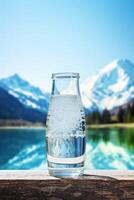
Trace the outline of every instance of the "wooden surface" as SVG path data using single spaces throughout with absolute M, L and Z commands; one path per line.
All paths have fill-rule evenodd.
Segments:
M 75 199 L 80 200 L 84 199 L 85 200 L 127 200 L 134 200 L 134 171 L 104 171 L 106 170 L 99 171 L 89 170 L 91 171 L 86 171 L 84 176 L 80 177 L 77 179 L 62 179 L 49 176 L 46 171 L 29 170 L 25 171 L 6 171 L 0 170 L 0 200 L 59 200 L 71 200 Z

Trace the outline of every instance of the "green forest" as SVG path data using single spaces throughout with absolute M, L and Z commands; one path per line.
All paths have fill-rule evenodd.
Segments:
M 101 112 L 98 110 L 94 111 L 86 116 L 86 123 L 89 124 L 101 124 L 118 123 L 130 123 L 134 122 L 134 102 L 130 103 L 132 104 L 128 104 L 125 108 L 121 107 L 120 107 L 114 112 L 110 111 L 106 109 Z

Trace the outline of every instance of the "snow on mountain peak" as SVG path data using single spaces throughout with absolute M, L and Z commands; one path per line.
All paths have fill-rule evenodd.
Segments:
M 134 97 L 134 64 L 132 64 L 129 60 L 117 59 L 116 59 L 102 69 L 94 76 L 90 78 L 81 85 L 82 96 L 83 102 L 86 108 L 90 109 L 94 109 L 96 107 L 92 106 L 94 105 L 100 110 L 102 110 L 106 108 L 108 109 L 112 109 L 112 108 L 123 104 L 130 100 L 130 99 Z
M 99 109 L 101 111 L 104 109 L 111 109 L 119 106 L 131 100 L 134 96 L 134 64 L 126 59 L 115 59 L 110 63 L 102 68 L 95 76 L 89 77 L 86 81 L 81 84 L 81 94 L 84 106 L 91 111 Z M 2 87 L 15 97 L 22 103 L 26 106 L 34 108 L 44 112 L 47 111 L 50 98 L 50 94 L 44 92 L 39 88 L 32 85 L 27 81 L 21 78 L 17 73 L 7 78 L 0 79 L 0 86 Z M 70 85 L 70 89 L 74 86 Z
M 117 67 L 119 62 L 121 61 L 118 59 L 116 59 L 114 60 L 107 65 L 102 68 L 104 69 L 101 69 L 101 73 L 105 73 L 110 71 Z
M 12 95 L 17 98 L 20 102 L 26 106 L 30 107 L 35 108 L 41 111 L 46 111 L 48 107 L 49 97 L 50 99 L 49 94 L 42 91 L 41 90 L 41 89 L 32 85 L 27 81 L 23 79 L 17 74 L 13 74 L 13 75 L 6 78 L 0 79 L 0 85 L 3 86 L 1 87 L 6 86 L 6 90 Z
M 19 92 L 20 90 L 23 94 L 23 92 L 28 94 L 31 96 L 34 94 L 35 96 L 35 94 L 39 96 L 37 97 L 41 96 L 39 97 L 43 96 L 43 92 L 40 90 L 41 89 L 32 85 L 27 81 L 22 78 L 17 74 L 16 73 L 6 78 L 1 79 L 1 81 L 7 85 L 8 85 L 9 88 Z
M 133 62 L 132 64 L 129 60 L 125 59 L 116 59 L 114 60 L 110 63 L 102 68 L 98 73 L 99 76 L 105 74 L 109 73 L 114 70 L 118 70 L 117 71 L 121 69 L 127 72 L 128 72 L 133 69 L 134 71 L 134 67 Z

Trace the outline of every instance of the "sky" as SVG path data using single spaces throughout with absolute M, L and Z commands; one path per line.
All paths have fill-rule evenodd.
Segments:
M 19 0 L 0 0 L 0 78 L 9 76 L 16 73 L 33 84 L 40 87 L 48 92 L 51 87 L 51 74 L 55 72 L 80 72 L 81 82 L 95 74 L 101 68 L 115 59 L 119 58 L 123 59 L 127 58 L 134 62 L 134 0 Z

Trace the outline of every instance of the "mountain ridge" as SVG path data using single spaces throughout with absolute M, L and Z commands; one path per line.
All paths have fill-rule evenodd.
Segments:
M 90 77 L 82 83 L 80 87 L 81 89 L 81 93 L 83 104 L 85 108 L 86 114 L 97 110 L 101 112 L 105 109 L 112 110 L 121 106 L 125 104 L 134 99 L 134 64 L 127 59 L 116 59 L 98 71 L 98 73 L 91 77 Z M 36 87 L 27 81 L 22 78 L 17 74 L 14 74 L 8 77 L 0 79 L 0 87 L 2 88 L 19 101 L 25 108 L 29 109 L 29 108 L 42 113 L 47 114 L 48 107 L 50 99 L 50 93 L 46 93 L 42 91 L 39 87 Z
M 20 103 L 18 99 L 17 99 L 13 96 L 7 92 L 7 91 L 0 87 L 0 119 L 5 120 L 10 120 L 8 119 L 17 120 L 23 120 L 35 123 L 36 122 L 40 122 L 45 123 L 46 118 L 46 114 L 44 112 L 44 114 L 35 109 L 27 108 L 22 104 Z
M 134 78 L 133 80 L 134 74 L 134 64 L 128 60 L 119 59 L 113 61 L 109 64 L 104 67 L 104 68 L 100 69 L 98 73 L 92 77 L 83 82 L 81 86 L 81 91 L 83 102 L 85 107 L 90 111 L 97 109 L 101 111 L 105 109 L 109 110 L 114 108 L 115 107 L 125 103 L 134 98 Z
M 40 88 L 32 85 L 27 81 L 22 78 L 17 74 L 16 73 L 6 78 L 4 78 L 0 79 L 0 87 L 1 87 L 7 91 L 12 95 L 18 99 L 25 107 L 36 109 L 40 111 L 41 112 L 47 112 L 49 100 L 50 96 L 49 93 L 46 93 L 42 92 Z

